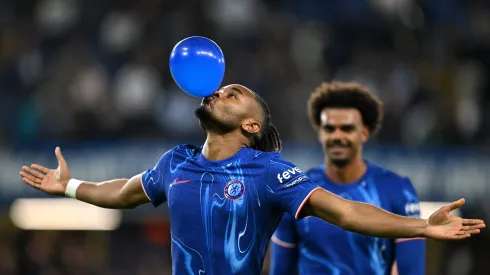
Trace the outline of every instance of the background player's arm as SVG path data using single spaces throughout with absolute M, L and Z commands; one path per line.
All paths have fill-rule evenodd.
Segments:
M 297 242 L 295 226 L 295 219 L 291 217 L 288 213 L 285 213 L 272 238 L 270 264 L 269 275 L 297 275 L 297 269 L 298 255 L 297 248 Z

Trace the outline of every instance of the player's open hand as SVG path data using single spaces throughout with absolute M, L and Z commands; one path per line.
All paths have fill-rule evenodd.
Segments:
M 58 165 L 57 169 L 50 169 L 38 164 L 32 164 L 31 167 L 23 166 L 20 175 L 23 181 L 29 185 L 35 188 L 54 195 L 64 195 L 67 184 L 71 177 L 69 171 L 68 166 L 63 156 L 59 147 L 55 148 L 55 154 L 58 161 Z
M 480 230 L 486 227 L 483 220 L 475 219 L 465 219 L 451 215 L 450 212 L 461 207 L 465 202 L 464 198 L 455 201 L 448 205 L 442 207 L 431 215 L 428 221 L 428 226 L 426 230 L 425 235 L 430 238 L 446 240 L 455 240 L 469 238 L 471 235 L 480 233 Z

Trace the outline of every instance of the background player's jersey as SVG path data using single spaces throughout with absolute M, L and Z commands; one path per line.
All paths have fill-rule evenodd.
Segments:
M 288 261 L 285 257 L 290 257 L 292 262 L 296 262 L 300 274 L 324 274 L 349 275 L 390 274 L 392 264 L 395 259 L 395 250 L 396 242 L 391 239 L 383 239 L 366 236 L 343 230 L 315 217 L 306 217 L 296 222 L 286 213 L 272 239 L 274 243 L 273 258 L 274 274 L 294 274 L 288 271 L 281 270 L 281 262 Z M 322 187 L 346 199 L 364 202 L 377 206 L 399 215 L 419 217 L 419 201 L 416 193 L 410 181 L 378 166 L 368 163 L 368 168 L 365 174 L 359 181 L 349 184 L 337 184 L 327 178 L 324 165 L 312 169 L 307 172 L 308 177 Z M 425 256 L 424 244 L 418 243 L 415 252 L 420 255 L 406 255 L 410 258 L 405 260 L 415 263 Z M 410 272 L 404 274 L 423 274 L 423 262 L 421 267 L 417 266 L 415 273 Z M 281 255 L 281 249 L 296 250 L 293 257 L 290 250 Z M 407 251 L 414 251 L 412 247 Z
M 143 189 L 155 207 L 167 200 L 169 209 L 172 246 L 172 274 L 260 274 L 263 261 L 269 241 L 284 212 L 288 213 L 293 217 L 299 213 L 302 206 L 312 192 L 318 188 L 293 164 L 282 159 L 278 153 L 266 153 L 245 148 L 230 158 L 219 161 L 208 161 L 201 153 L 201 148 L 188 145 L 180 145 L 164 154 L 155 167 L 145 172 L 142 177 Z

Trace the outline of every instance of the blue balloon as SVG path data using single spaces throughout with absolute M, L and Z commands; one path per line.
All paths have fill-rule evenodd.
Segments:
M 171 74 L 177 85 L 184 91 L 192 96 L 201 97 L 205 97 L 210 95 L 217 91 L 223 80 L 225 69 L 225 62 L 223 53 L 219 46 L 213 41 L 207 38 L 199 36 L 195 36 L 184 39 L 176 44 L 171 53 L 169 63 Z

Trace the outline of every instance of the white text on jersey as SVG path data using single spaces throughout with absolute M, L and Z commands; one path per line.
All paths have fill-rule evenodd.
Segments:
M 289 169 L 286 171 L 277 174 L 277 178 L 281 184 L 282 182 L 283 184 L 283 180 L 287 180 L 291 178 L 291 175 L 300 174 L 301 172 L 301 170 L 299 168 L 295 167 L 290 169 Z

